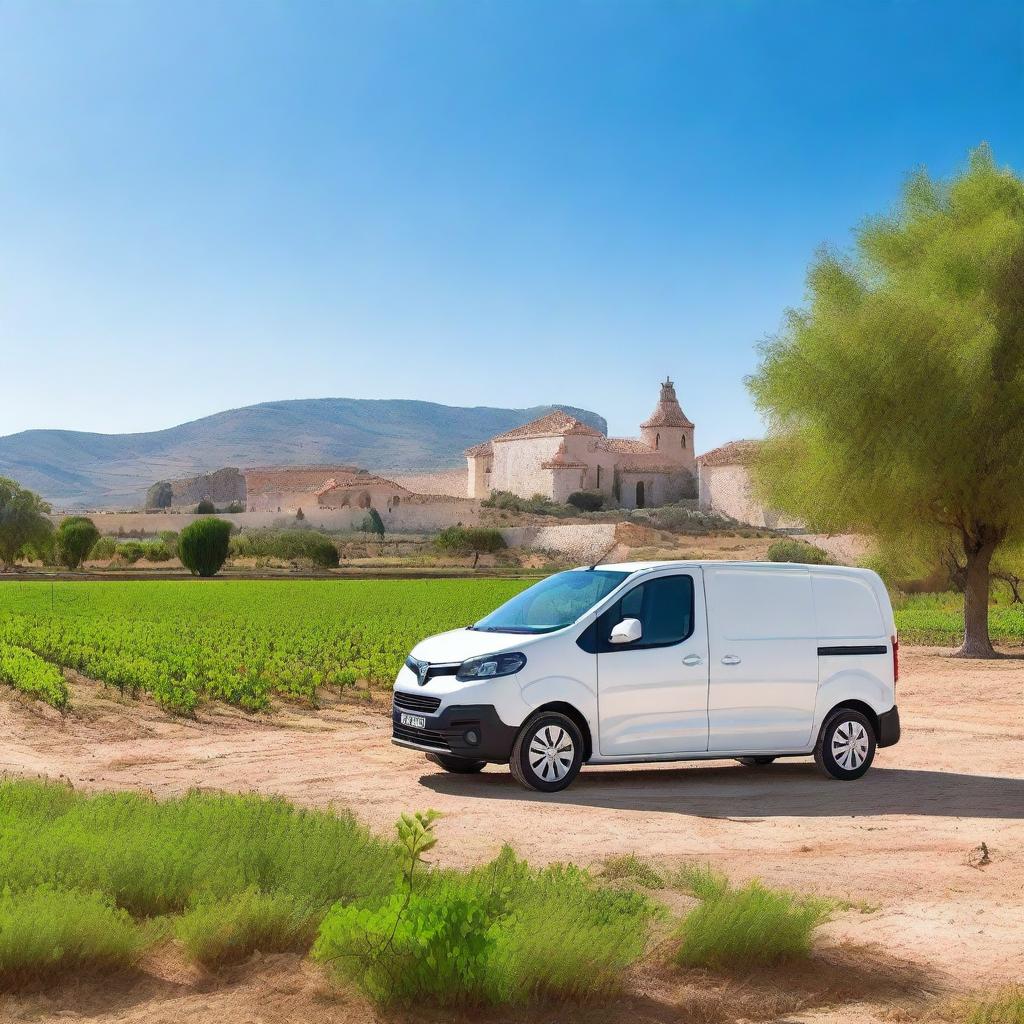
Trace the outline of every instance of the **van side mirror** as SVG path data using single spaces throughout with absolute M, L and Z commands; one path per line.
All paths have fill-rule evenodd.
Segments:
M 609 640 L 611 644 L 626 644 L 634 642 L 642 638 L 642 625 L 639 619 L 633 618 L 626 618 L 613 627 Z

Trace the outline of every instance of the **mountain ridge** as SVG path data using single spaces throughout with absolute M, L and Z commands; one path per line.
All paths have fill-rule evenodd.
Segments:
M 518 409 L 483 406 L 461 407 L 410 399 L 367 399 L 323 398 L 278 400 L 230 409 L 155 431 L 118 434 L 38 428 L 0 437 L 0 473 L 41 494 L 57 508 L 141 507 L 146 489 L 157 480 L 183 477 L 228 466 L 289 465 L 344 462 L 357 464 L 375 472 L 411 472 L 450 468 L 461 464 L 463 449 L 560 408 L 606 433 L 606 420 L 592 411 L 566 405 L 547 405 Z

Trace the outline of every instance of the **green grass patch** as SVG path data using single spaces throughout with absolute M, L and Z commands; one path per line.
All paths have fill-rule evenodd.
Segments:
M 831 903 L 768 888 L 756 881 L 738 889 L 732 887 L 725 876 L 705 867 L 694 867 L 683 871 L 677 883 L 701 902 L 683 920 L 680 932 L 681 943 L 677 955 L 678 962 L 688 966 L 722 967 L 759 965 L 808 956 L 811 950 L 814 930 L 828 919 L 832 908 Z
M 314 943 L 318 958 L 381 1003 L 430 1001 L 442 1005 L 524 1002 L 541 999 L 584 999 L 611 993 L 644 950 L 653 904 L 637 890 L 609 885 L 570 865 L 534 870 L 506 848 L 492 863 L 472 871 L 430 870 L 419 858 L 433 844 L 432 815 L 404 818 L 400 844 L 381 840 L 347 814 L 301 810 L 280 799 L 195 793 L 165 802 L 134 793 L 87 795 L 61 785 L 24 781 L 0 782 L 0 989 L 90 971 L 128 968 L 154 939 L 171 933 L 191 959 L 215 969 L 244 959 L 254 952 L 305 951 Z M 406 840 L 416 839 L 414 857 Z
M 242 961 L 256 951 L 267 952 L 306 951 L 312 945 L 322 914 L 294 896 L 280 892 L 263 892 L 257 889 L 251 889 L 228 899 L 201 902 L 176 920 L 175 933 L 189 956 L 211 970 Z
M 935 646 L 958 646 L 964 638 L 963 596 L 956 593 L 894 595 L 893 600 L 895 619 L 901 643 Z M 1024 645 L 1024 605 L 1009 603 L 1005 595 L 996 594 L 989 607 L 989 629 L 992 640 L 996 643 L 1010 645 Z
M 659 872 L 646 861 L 632 854 L 607 857 L 602 863 L 601 878 L 605 880 L 625 880 L 634 882 L 648 889 L 662 889 L 665 885 L 665 880 Z
M 987 996 L 976 996 L 956 1004 L 948 1018 L 956 1024 L 1024 1024 L 1024 987 L 1015 985 Z
M 159 801 L 137 793 L 82 795 L 62 786 L 21 781 L 0 783 L 0 876 L 11 891 L 26 891 L 42 885 L 99 892 L 137 918 L 180 913 L 207 901 L 229 900 L 252 890 L 281 894 L 324 912 L 337 900 L 388 892 L 397 864 L 393 845 L 376 839 L 350 815 L 300 810 L 280 799 L 194 793 L 178 800 Z
M 126 912 L 115 907 L 109 898 L 97 892 L 68 891 L 42 886 L 22 892 L 5 891 L 0 897 L 0 986 L 7 990 L 41 986 L 64 975 L 80 976 L 96 973 L 108 973 L 131 968 L 145 950 L 161 933 L 158 925 L 140 926 Z

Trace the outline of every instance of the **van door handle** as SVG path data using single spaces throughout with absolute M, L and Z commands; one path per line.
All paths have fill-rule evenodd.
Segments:
M 741 663 L 741 658 L 736 655 L 729 654 L 722 657 L 720 662 L 725 665 L 735 665 Z
M 689 654 L 682 659 L 682 664 L 689 666 L 694 666 L 702 664 L 703 660 L 701 656 L 697 654 Z

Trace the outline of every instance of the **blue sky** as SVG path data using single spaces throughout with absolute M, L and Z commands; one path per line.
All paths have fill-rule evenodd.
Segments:
M 1017 3 L 572 0 L 289 2 L 0 1 L 0 435 L 37 426 L 115 432 L 159 428 L 226 408 L 265 400 L 325 396 L 417 398 L 464 405 L 578 404 L 604 413 L 613 433 L 631 433 L 653 405 L 658 380 L 671 373 L 702 448 L 762 431 L 741 379 L 756 366 L 756 345 L 803 296 L 805 269 L 817 246 L 848 246 L 851 226 L 892 204 L 908 171 L 919 165 L 947 175 L 984 139 L 1000 161 L 1024 171 L 1024 7 Z

